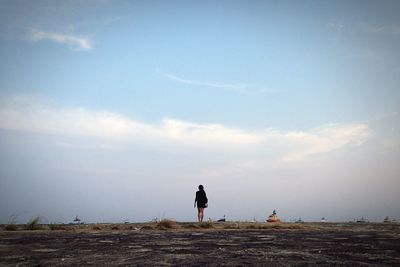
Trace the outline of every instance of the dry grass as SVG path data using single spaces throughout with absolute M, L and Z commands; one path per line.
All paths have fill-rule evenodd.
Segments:
M 201 223 L 200 224 L 199 226 L 202 228 L 211 229 L 209 228 L 214 228 L 214 225 L 212 221 L 209 221 Z
M 235 229 L 241 229 L 240 226 L 240 224 L 238 223 L 227 223 L 229 224 L 224 224 L 223 229 L 228 229 L 226 230 Z
M 146 225 L 142 227 L 141 226 L 141 230 L 154 230 L 154 227 L 151 225 Z
M 13 223 L 8 223 L 10 224 L 5 225 L 4 230 L 7 231 L 14 231 L 18 230 L 18 228 L 17 224 Z
M 90 228 L 95 231 L 99 231 L 103 229 L 99 226 L 101 225 L 94 225 Z
M 206 222 L 202 223 L 188 222 L 177 222 L 171 219 L 164 219 L 158 222 L 124 224 L 108 223 L 102 223 L 79 225 L 66 225 L 61 223 L 41 224 L 39 217 L 34 217 L 26 225 L 19 225 L 15 223 L 15 220 L 1 226 L 0 230 L 5 231 L 34 230 L 65 231 L 83 232 L 88 231 L 142 231 L 165 230 L 241 230 L 253 230 L 300 231 L 304 230 L 311 231 L 352 231 L 356 232 L 365 231 L 375 231 L 379 229 L 392 232 L 400 232 L 400 223 L 389 224 L 369 223 L 364 224 L 348 223 L 320 223 L 316 222 L 296 223 L 275 223 L 257 222 L 233 221 L 221 223 L 215 222 Z
M 305 229 L 305 226 L 302 224 L 284 223 L 253 223 L 255 224 L 248 225 L 247 224 L 246 229 L 272 229 L 299 230 Z
M 183 224 L 182 227 L 186 229 L 197 229 L 201 227 L 197 224 L 191 223 L 189 224 Z
M 26 227 L 25 225 L 26 230 L 39 230 L 43 228 L 39 225 L 40 218 L 41 217 L 37 216 L 35 217 L 34 217 L 27 222 Z
M 163 219 L 157 223 L 155 228 L 161 230 L 173 229 L 177 229 L 181 227 L 176 223 L 176 221 L 175 220 L 167 219 Z
M 67 230 L 66 228 L 63 224 L 57 223 L 52 223 L 48 225 L 49 229 L 53 231 Z
M 257 230 L 268 229 L 275 229 L 280 230 L 278 229 L 287 230 L 301 230 L 306 228 L 306 226 L 302 224 L 286 223 L 278 223 L 252 222 L 231 222 L 227 223 L 223 223 L 222 229 L 231 230 L 238 230 L 253 229 Z
M 8 231 L 14 231 L 18 230 L 18 225 L 16 223 L 16 216 L 14 215 L 10 217 L 8 224 L 5 225 L 3 229 L 3 230 Z

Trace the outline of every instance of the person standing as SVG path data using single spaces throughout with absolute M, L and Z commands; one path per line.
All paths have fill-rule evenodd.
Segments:
M 196 204 L 197 202 L 198 214 L 198 221 L 201 222 L 203 221 L 204 215 L 204 209 L 208 207 L 208 201 L 203 185 L 199 185 L 198 187 L 199 191 L 196 192 L 196 195 L 194 205 L 195 209 L 196 208 Z

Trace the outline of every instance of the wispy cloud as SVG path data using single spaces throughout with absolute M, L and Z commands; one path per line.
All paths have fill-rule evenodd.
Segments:
M 358 47 L 355 49 L 349 49 L 346 56 L 351 59 L 358 59 L 374 61 L 380 61 L 384 59 L 384 58 L 382 55 L 382 51 L 377 50 L 366 47 Z
M 249 84 L 235 83 L 221 83 L 210 81 L 200 81 L 185 79 L 172 74 L 166 73 L 162 73 L 162 76 L 168 79 L 179 83 L 191 85 L 196 86 L 200 86 L 209 87 L 228 90 L 235 91 L 241 93 L 249 94 L 270 93 L 275 92 L 272 90 L 262 89 L 258 89 L 253 86 Z
M 31 41 L 36 42 L 47 40 L 62 44 L 69 46 L 73 50 L 89 51 L 93 49 L 92 40 L 88 37 L 69 34 L 60 33 L 52 32 L 47 32 L 37 29 L 31 29 L 28 34 L 28 36 Z
M 174 75 L 165 73 L 164 76 L 169 79 L 174 81 L 186 84 L 202 86 L 205 86 L 219 88 L 236 89 L 234 90 L 240 89 L 244 89 L 249 87 L 249 85 L 243 84 L 226 84 L 211 82 L 197 81 L 189 80 L 178 77 Z
M 335 150 L 353 146 L 360 146 L 366 141 L 370 133 L 369 126 L 363 123 L 343 124 L 333 124 L 323 125 L 309 130 L 299 131 L 284 131 L 277 129 L 269 129 L 254 131 L 243 129 L 228 127 L 222 124 L 200 124 L 172 118 L 164 118 L 159 124 L 151 124 L 135 120 L 120 114 L 104 111 L 97 111 L 80 108 L 56 108 L 26 99 L 22 101 L 8 101 L 0 104 L 0 128 L 45 133 L 86 136 L 93 136 L 116 142 L 126 143 L 139 141 L 143 144 L 155 144 L 196 149 L 205 149 L 210 151 L 219 152 L 235 151 L 239 154 L 246 153 L 264 154 L 267 150 L 275 160 L 292 161 L 301 161 L 315 155 L 327 153 Z
M 332 29 L 333 29 L 338 33 L 342 33 L 345 27 L 345 25 L 343 23 L 339 22 L 330 22 L 326 24 L 328 25 L 327 26 Z
M 355 32 L 360 32 L 372 34 L 398 35 L 400 34 L 400 25 L 377 25 L 365 23 L 358 23 L 353 21 L 351 22 L 348 21 L 345 23 L 341 21 L 332 21 L 327 23 L 327 27 L 335 31 L 336 33 L 341 34 L 345 32 L 345 31 L 354 33 Z
M 399 35 L 400 33 L 400 26 L 379 26 L 369 25 L 365 25 L 364 27 L 364 31 L 368 33 L 384 34 L 391 35 Z

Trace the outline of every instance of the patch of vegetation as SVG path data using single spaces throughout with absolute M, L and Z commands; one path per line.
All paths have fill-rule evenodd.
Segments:
M 111 230 L 119 230 L 120 229 L 119 226 L 115 225 L 113 226 L 112 226 Z
M 246 226 L 246 229 L 287 229 L 298 230 L 305 229 L 305 226 L 302 224 L 295 224 L 289 223 L 291 224 L 283 223 L 266 223 L 261 224 L 259 223 L 256 223 Z
M 18 228 L 17 224 L 13 223 L 8 223 L 10 224 L 5 225 L 4 230 L 7 231 L 14 231 L 18 230 Z
M 185 224 L 184 223 L 183 228 L 190 229 L 197 229 L 201 227 L 197 224 L 189 223 L 191 224 Z
M 245 228 L 248 229 L 261 229 L 259 224 L 258 223 L 254 223 L 254 224 L 249 225 Z
M 39 230 L 43 228 L 39 225 L 40 218 L 41 217 L 37 216 L 35 217 L 34 217 L 28 221 L 25 227 L 26 227 L 26 230 Z
M 156 227 L 156 229 L 162 230 L 173 229 L 178 229 L 179 227 L 179 226 L 176 222 L 176 221 L 169 219 L 162 219 L 161 221 L 157 222 Z
M 18 230 L 18 225 L 16 223 L 16 218 L 18 218 L 14 215 L 13 214 L 10 218 L 8 223 L 4 226 L 3 230 L 8 231 L 14 231 Z
M 231 224 L 227 224 L 223 226 L 223 229 L 228 229 L 226 230 L 235 229 L 240 229 L 240 224 L 238 223 L 229 223 Z
M 214 228 L 214 225 L 212 221 L 209 221 L 205 222 L 204 224 L 204 222 L 200 224 L 201 229 L 202 228 L 206 228 L 208 229 L 210 228 Z
M 50 230 L 54 231 L 61 230 L 67 230 L 65 226 L 63 224 L 59 223 L 52 223 L 48 225 Z
M 101 227 L 98 225 L 94 225 L 90 228 L 93 230 L 97 231 L 101 230 Z
M 282 223 L 280 224 L 275 224 L 271 226 L 274 229 L 285 229 L 300 230 L 305 229 L 305 228 L 304 224 L 300 224 L 296 223 L 297 224 L 290 224 Z
M 150 225 L 143 225 L 145 226 L 141 227 L 141 230 L 154 230 L 154 227 Z

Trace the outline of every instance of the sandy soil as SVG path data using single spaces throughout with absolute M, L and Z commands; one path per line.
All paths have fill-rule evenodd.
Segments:
M 336 265 L 357 266 L 400 266 L 400 224 L 358 224 L 354 223 L 334 224 L 285 224 L 276 226 L 260 223 L 227 223 L 213 224 L 208 228 L 200 228 L 195 224 L 179 223 L 172 229 L 162 230 L 156 229 L 156 224 L 100 225 L 68 226 L 60 227 L 56 230 L 16 231 L 0 231 L 0 266 L 162 266 L 166 265 L 195 266 L 305 266 L 313 265 L 326 266 Z

